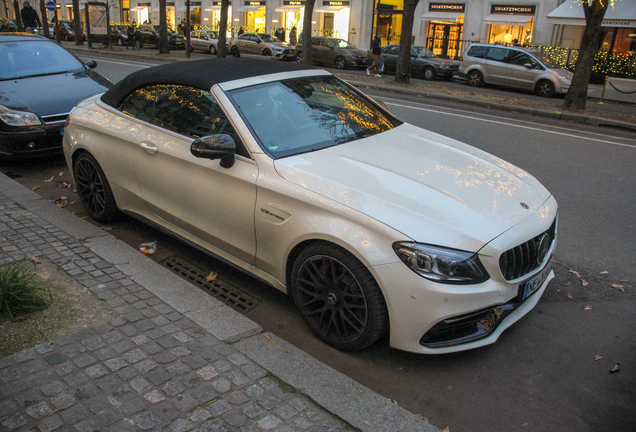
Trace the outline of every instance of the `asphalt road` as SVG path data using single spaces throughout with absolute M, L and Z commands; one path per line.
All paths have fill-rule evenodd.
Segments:
M 239 286 L 260 301 L 247 315 L 258 323 L 326 363 L 442 428 L 448 426 L 452 432 L 533 431 L 631 431 L 636 423 L 636 297 L 634 286 L 636 263 L 635 197 L 636 134 L 519 116 L 512 114 L 368 91 L 384 100 L 390 110 L 403 120 L 479 147 L 531 172 L 556 196 L 560 206 L 559 244 L 555 258 L 557 276 L 534 311 L 503 334 L 496 344 L 477 350 L 442 356 L 420 356 L 393 350 L 384 341 L 361 353 L 342 353 L 322 344 L 309 332 L 294 309 L 292 301 L 279 292 L 225 266 L 129 218 L 113 226 L 110 232 L 136 247 L 141 243 L 158 239 L 159 250 L 152 258 L 159 261 L 176 253 L 207 270 L 218 271 L 222 280 Z M 85 215 L 71 189 L 58 188 L 71 180 L 62 158 L 34 163 L 2 165 L 0 170 L 52 200 L 65 195 L 68 209 L 81 217 Z M 134 69 L 151 63 L 98 59 L 99 70 L 115 82 Z M 621 361 L 621 372 L 610 375 L 609 370 Z M 625 293 L 611 286 L 622 285 Z

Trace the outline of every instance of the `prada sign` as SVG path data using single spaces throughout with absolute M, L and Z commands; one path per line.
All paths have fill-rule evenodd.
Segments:
M 428 12 L 448 12 L 465 13 L 465 4 L 447 4 L 429 3 L 429 7 Z
M 346 7 L 350 6 L 350 1 L 348 0 L 341 1 L 337 1 L 323 0 L 322 5 L 323 6 L 327 6 L 340 7 L 344 6 Z
M 306 5 L 306 1 L 304 0 L 284 0 L 283 3 L 284 6 L 304 6 Z
M 535 15 L 536 6 L 509 5 L 508 5 L 491 5 L 491 14 L 501 14 L 524 15 Z
M 266 1 L 245 1 L 244 4 L 244 6 L 266 6 Z

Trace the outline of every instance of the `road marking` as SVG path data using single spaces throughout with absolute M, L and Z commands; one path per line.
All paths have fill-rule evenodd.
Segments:
M 402 100 L 401 103 L 392 103 L 386 101 L 397 99 L 383 98 L 383 101 L 388 105 L 408 109 L 413 109 L 463 118 L 519 128 L 563 136 L 573 138 L 577 138 L 602 143 L 623 147 L 632 148 L 636 149 L 636 145 L 628 144 L 586 136 L 578 135 L 582 134 L 602 136 L 607 136 L 604 134 L 589 132 L 577 131 L 573 129 L 565 128 L 556 126 L 544 125 L 521 120 L 515 123 L 511 123 L 506 121 L 476 117 L 475 114 L 468 111 L 458 110 L 450 108 L 444 110 L 451 110 L 458 111 L 462 113 L 469 113 L 472 115 L 454 113 L 445 111 L 439 109 L 425 108 L 419 106 L 405 105 Z M 636 139 L 617 137 L 617 139 L 634 142 L 636 142 Z M 571 132 L 576 132 L 579 134 L 562 132 L 557 130 L 546 130 L 545 127 Z M 504 118 L 486 114 L 478 114 L 484 117 L 493 117 L 499 119 Z M 524 125 L 519 123 L 526 123 L 533 126 Z

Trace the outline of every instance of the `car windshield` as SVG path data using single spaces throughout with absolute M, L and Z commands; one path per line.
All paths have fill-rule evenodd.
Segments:
M 218 32 L 214 31 L 208 31 L 207 34 L 209 38 L 214 39 L 218 39 Z
M 545 67 L 547 68 L 554 69 L 559 69 L 562 67 L 561 66 L 555 63 L 554 63 L 548 58 L 539 52 L 535 51 L 528 52 L 540 63 Z
M 341 39 L 330 39 L 331 42 L 337 47 L 343 49 L 356 49 L 355 45 L 350 44 L 346 41 Z
M 412 47 L 412 48 L 420 57 L 427 58 L 433 58 L 437 57 L 431 50 L 425 47 L 417 46 Z
M 34 38 L 33 40 L 11 41 L 0 43 L 0 80 L 4 80 L 34 76 L 49 75 L 60 73 L 71 72 L 80 70 L 84 68 L 83 64 L 76 58 L 61 47 L 54 43 L 44 40 Z
M 156 32 L 159 32 L 160 30 L 160 25 L 154 25 L 153 27 Z M 171 28 L 167 26 L 167 33 L 175 33 L 175 31 Z
M 402 123 L 380 109 L 370 100 L 336 77 L 330 76 L 314 76 L 273 82 L 229 91 L 229 96 L 259 141 L 263 149 L 275 158 L 284 157 L 314 151 L 371 136 L 389 130 Z
M 265 42 L 281 42 L 279 39 L 269 34 L 261 33 L 258 34 L 258 35 L 264 43 Z

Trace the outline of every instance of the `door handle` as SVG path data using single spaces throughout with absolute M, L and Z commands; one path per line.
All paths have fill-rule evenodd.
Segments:
M 142 142 L 140 145 L 142 149 L 149 153 L 153 153 L 153 154 L 158 152 L 158 148 L 155 146 L 151 144 L 145 143 Z

